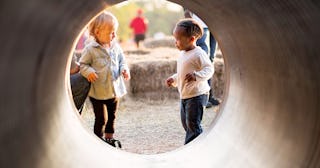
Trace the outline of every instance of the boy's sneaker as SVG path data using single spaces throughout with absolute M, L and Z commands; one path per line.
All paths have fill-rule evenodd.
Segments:
M 209 99 L 209 102 L 214 106 L 216 106 L 220 104 L 219 100 L 216 99 L 212 97 L 212 98 Z
M 213 106 L 211 102 L 209 100 L 206 105 L 206 108 L 211 108 Z
M 116 148 L 122 149 L 120 148 L 122 148 L 121 143 L 120 141 L 112 138 L 110 139 L 105 139 L 105 143 L 106 142 L 110 145 Z

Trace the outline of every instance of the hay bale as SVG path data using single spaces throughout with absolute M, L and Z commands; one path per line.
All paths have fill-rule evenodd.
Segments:
M 127 86 L 130 97 L 135 98 L 144 98 L 150 100 L 163 100 L 175 98 L 174 99 L 180 98 L 178 93 L 177 88 L 168 88 L 165 84 L 165 80 L 174 73 L 176 73 L 176 60 L 161 60 L 155 61 L 137 62 L 130 65 L 131 79 Z M 225 85 L 224 66 L 223 59 L 215 59 L 214 66 L 215 68 L 215 72 L 212 78 L 212 84 L 211 86 L 214 97 L 219 99 L 223 99 L 224 89 Z
M 169 37 L 165 37 L 160 39 L 149 38 L 144 41 L 144 43 L 143 43 L 146 48 L 153 48 L 164 47 L 175 48 L 175 40 L 173 36 L 167 36 Z
M 129 96 L 133 97 L 145 98 L 151 100 L 163 100 L 173 98 L 178 98 L 179 96 L 178 92 L 176 88 L 168 88 L 165 84 L 165 80 L 171 75 L 176 72 L 176 61 L 170 60 L 165 61 L 157 61 L 139 62 L 130 64 L 130 68 L 131 78 L 128 88 Z
M 132 98 L 145 98 L 151 100 L 162 100 L 174 98 L 179 98 L 178 92 L 176 88 L 168 88 L 165 84 L 165 80 L 171 75 L 176 72 L 176 59 L 178 58 L 180 51 L 175 48 L 160 47 L 155 49 L 146 49 L 142 51 L 147 54 L 143 54 L 132 52 L 128 52 L 126 57 L 130 68 L 131 76 L 131 80 L 126 83 L 129 94 L 128 95 Z M 215 98 L 223 99 L 224 89 L 225 85 L 224 66 L 223 58 L 220 50 L 217 50 L 216 55 L 214 62 L 215 72 L 212 78 L 212 92 Z
M 223 96 L 225 84 L 224 68 L 224 64 L 223 59 L 217 59 L 217 56 L 214 61 L 214 64 L 215 72 L 212 78 L 212 85 L 211 83 L 212 92 L 215 98 L 217 98 L 221 99 Z

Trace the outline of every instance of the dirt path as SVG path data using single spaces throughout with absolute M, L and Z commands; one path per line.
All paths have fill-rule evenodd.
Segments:
M 120 140 L 124 151 L 141 154 L 153 154 L 162 153 L 176 149 L 183 145 L 185 133 L 181 125 L 179 110 L 179 100 L 152 101 L 148 100 L 131 100 L 128 98 L 124 98 L 121 102 L 116 121 L 116 130 L 115 137 Z M 93 130 L 94 117 L 90 102 L 86 101 L 85 107 L 82 116 L 88 127 Z M 204 131 L 208 131 L 208 127 L 213 120 L 219 107 L 217 107 L 207 109 L 203 117 L 203 127 Z

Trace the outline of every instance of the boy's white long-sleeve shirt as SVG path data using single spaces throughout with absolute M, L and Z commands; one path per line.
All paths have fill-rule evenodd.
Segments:
M 171 76 L 174 80 L 173 86 L 177 87 L 180 94 L 180 99 L 185 99 L 197 96 L 208 93 L 210 89 L 210 87 L 208 83 L 208 78 L 209 80 L 212 76 L 214 72 L 214 68 L 210 60 L 208 55 L 199 47 L 197 46 L 192 50 L 185 52 L 187 51 L 182 51 L 177 61 L 177 73 Z M 190 71 L 194 73 L 196 77 L 196 81 L 187 82 L 185 79 L 186 74 L 190 73 Z

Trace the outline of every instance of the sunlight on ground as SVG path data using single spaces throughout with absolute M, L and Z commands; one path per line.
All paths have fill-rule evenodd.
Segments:
M 183 130 L 180 119 L 179 100 L 177 99 L 160 101 L 136 100 L 128 99 L 128 98 L 120 102 L 120 107 L 118 112 L 115 127 L 116 125 L 116 130 L 115 137 L 121 141 L 124 150 L 129 152 L 143 154 L 154 154 L 168 152 L 183 146 L 184 142 L 185 131 Z M 208 131 L 210 125 L 215 117 L 219 108 L 217 105 L 216 107 L 207 109 L 204 114 L 202 124 L 204 131 Z M 82 116 L 82 117 L 86 124 L 91 129 L 93 129 L 94 117 L 90 101 L 87 99 Z

